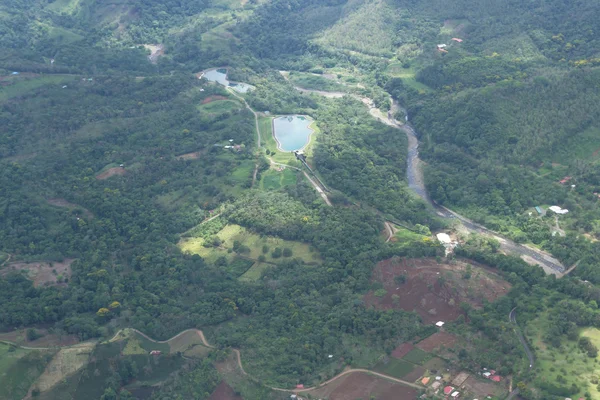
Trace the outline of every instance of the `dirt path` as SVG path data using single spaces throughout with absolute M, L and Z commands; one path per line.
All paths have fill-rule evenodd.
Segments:
M 10 255 L 9 253 L 8 256 L 6 260 L 1 264 L 0 263 L 0 267 L 2 267 L 6 265 L 8 265 L 8 264 L 10 261 L 12 257 L 11 253 Z
M 332 206 L 332 204 L 329 199 L 327 195 L 321 187 L 310 177 L 306 171 L 303 172 L 305 176 L 310 182 L 323 199 L 328 206 Z
M 386 240 L 386 244 L 388 242 L 394 237 L 395 229 L 391 223 L 387 221 L 384 222 L 384 223 L 388 236 Z
M 258 114 L 252 109 L 244 98 L 236 93 L 233 89 L 227 87 L 226 90 L 230 92 L 234 96 L 243 102 L 246 108 L 254 115 L 255 123 L 255 127 L 257 135 L 257 149 L 260 149 L 261 145 L 261 137 L 258 118 Z M 254 187 L 257 177 L 258 170 L 259 164 L 257 159 L 254 170 L 253 175 L 252 183 L 252 187 Z

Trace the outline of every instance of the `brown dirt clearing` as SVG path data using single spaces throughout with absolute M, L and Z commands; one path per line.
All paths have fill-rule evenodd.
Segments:
M 417 391 L 412 388 L 398 384 L 360 372 L 356 372 L 347 375 L 323 387 L 309 392 L 312 397 L 319 398 L 325 398 L 331 400 L 346 400 L 367 399 L 373 396 L 379 400 L 413 400 L 417 398 Z
M 484 398 L 489 395 L 493 396 L 499 396 L 506 392 L 506 390 L 501 383 L 496 384 L 488 380 L 478 379 L 474 376 L 470 376 L 464 383 L 465 388 L 476 396 Z
M 415 311 L 420 315 L 425 323 L 433 323 L 439 321 L 452 321 L 462 314 L 460 304 L 465 301 L 475 308 L 480 308 L 484 298 L 491 302 L 504 295 L 510 290 L 511 286 L 490 268 L 474 262 L 463 260 L 456 260 L 451 263 L 444 263 L 438 264 L 435 259 L 428 258 L 418 259 L 405 259 L 397 257 L 379 262 L 373 272 L 372 281 L 381 283 L 386 291 L 385 295 L 377 298 L 371 290 L 365 297 L 365 303 L 378 309 L 389 309 L 398 308 L 408 311 Z M 400 284 L 395 282 L 394 277 L 402 275 L 406 275 L 406 283 Z M 467 271 L 469 265 L 471 265 L 471 276 L 468 280 L 463 277 Z
M 94 216 L 90 211 L 79 205 L 72 203 L 71 203 L 64 199 L 60 198 L 52 198 L 54 199 L 49 199 L 47 200 L 48 204 L 58 207 L 67 208 L 71 210 L 72 209 L 81 209 L 84 216 L 88 218 L 93 218 Z
M 423 340 L 415 346 L 426 352 L 434 352 L 442 346 L 444 346 L 446 349 L 451 348 L 455 345 L 459 338 L 449 333 L 443 332 L 438 332 L 434 334 Z
M 397 348 L 392 351 L 391 356 L 395 358 L 400 359 L 410 352 L 414 347 L 415 346 L 411 343 L 404 343 L 400 345 Z
M 101 180 L 107 179 L 113 176 L 118 175 L 125 175 L 126 172 L 124 168 L 120 167 L 113 167 L 97 175 L 96 174 L 96 179 Z
M 199 151 L 195 151 L 197 152 L 194 152 L 183 154 L 175 157 L 178 159 L 181 160 L 192 160 L 199 159 L 201 155 L 201 152 Z
M 15 262 L 10 263 L 0 271 L 0 275 L 4 276 L 10 272 L 17 271 L 25 271 L 28 277 L 32 280 L 35 287 L 48 286 L 66 286 L 66 283 L 59 283 L 58 279 L 60 275 L 63 279 L 70 279 L 71 275 L 71 265 L 74 259 L 66 259 L 62 262 L 33 262 L 31 263 Z
M 0 333 L 0 340 L 8 341 L 20 345 L 28 347 L 37 347 L 41 348 L 58 346 L 61 347 L 73 345 L 79 342 L 78 338 L 74 335 L 58 334 L 54 334 L 48 333 L 48 330 L 36 328 L 36 331 L 43 336 L 33 341 L 28 341 L 26 338 L 26 330 L 24 329 L 12 331 L 10 332 Z
M 223 100 L 227 100 L 228 98 L 224 96 L 218 95 L 211 95 L 202 100 L 201 104 L 207 104 L 216 101 Z
M 222 381 L 208 399 L 209 400 L 243 400 L 243 398 L 235 393 L 234 389 L 230 386 L 224 381 Z

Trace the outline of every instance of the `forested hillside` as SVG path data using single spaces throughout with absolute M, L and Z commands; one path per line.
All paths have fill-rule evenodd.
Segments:
M 333 0 L 110 0 L 4 0 L 0 6 L 0 382 L 0 399 L 283 399 L 295 394 L 309 398 L 441 399 L 431 380 L 459 386 L 464 398 L 507 398 L 510 389 L 527 399 L 600 398 L 598 379 L 600 252 L 600 4 L 594 0 L 459 1 Z M 274 118 L 307 124 L 306 143 L 295 145 L 300 154 L 285 151 Z M 497 370 L 498 380 L 482 378 L 484 368 Z M 524 342 L 533 349 L 535 363 L 523 349 Z M 558 266 L 550 274 L 536 264 Z M 448 235 L 450 243 L 437 241 L 439 232 Z M 451 383 L 466 373 L 465 385 Z

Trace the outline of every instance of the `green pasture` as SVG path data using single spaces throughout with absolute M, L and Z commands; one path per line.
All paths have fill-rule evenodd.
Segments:
M 390 357 L 387 362 L 388 363 L 381 362 L 375 367 L 375 371 L 398 378 L 402 378 L 411 372 L 415 369 L 415 365 L 409 362 L 402 360 L 397 359 Z
M 290 168 L 286 168 L 282 171 L 278 171 L 275 169 L 270 169 L 262 173 L 261 184 L 261 188 L 264 190 L 277 190 L 283 187 L 290 185 L 294 185 L 296 182 L 297 174 L 301 172 Z
M 52 75 L 48 76 L 40 76 L 32 78 L 20 78 L 18 77 L 14 78 L 14 83 L 6 86 L 0 86 L 0 102 L 8 100 L 25 94 L 30 91 L 37 89 L 44 86 L 53 84 L 57 85 L 73 79 L 73 77 L 56 75 Z

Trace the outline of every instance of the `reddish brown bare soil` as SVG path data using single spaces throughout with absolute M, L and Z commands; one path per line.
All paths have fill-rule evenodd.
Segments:
M 457 341 L 457 337 L 449 333 L 443 332 L 438 332 L 434 334 L 418 343 L 416 346 L 422 350 L 428 352 L 434 352 L 434 350 L 438 349 L 443 345 L 446 349 L 451 348 L 455 345 Z
M 107 179 L 113 176 L 118 175 L 124 175 L 126 172 L 124 168 L 120 167 L 113 167 L 101 173 L 96 176 L 96 179 L 102 180 Z
M 232 387 L 228 385 L 225 381 L 222 381 L 208 399 L 209 400 L 243 400 L 241 396 L 237 395 L 236 394 Z
M 0 333 L 0 340 L 4 340 L 28 347 L 38 347 L 42 348 L 46 347 L 63 346 L 67 346 L 75 344 L 79 342 L 76 336 L 72 335 L 65 335 L 49 334 L 46 329 L 36 329 L 39 334 L 43 335 L 43 336 L 33 341 L 27 341 L 26 336 L 26 330 L 24 329 L 2 333 Z
M 226 100 L 227 98 L 227 97 L 219 95 L 211 95 L 202 100 L 201 104 L 206 104 L 215 101 L 222 100 Z
M 34 262 L 30 263 L 16 262 L 10 263 L 0 271 L 0 275 L 4 276 L 10 272 L 15 271 L 25 271 L 28 277 L 32 280 L 35 287 L 46 286 L 66 286 L 66 283 L 57 283 L 58 275 L 62 275 L 64 279 L 69 279 L 71 275 L 71 264 L 75 259 L 66 259 L 62 262 L 54 262 L 50 263 L 46 262 Z
M 200 158 L 201 152 L 199 151 L 196 152 L 188 153 L 180 155 L 175 158 L 179 159 L 186 160 L 191 160 Z
M 414 345 L 410 343 L 404 343 L 400 345 L 397 348 L 392 351 L 391 356 L 395 358 L 399 359 L 403 357 L 411 351 L 414 347 Z
M 368 399 L 372 396 L 379 400 L 413 400 L 417 398 L 417 392 L 415 389 L 388 381 L 360 372 L 355 372 L 347 375 L 323 387 L 310 392 L 311 396 L 315 398 L 325 398 L 329 400 L 345 400 Z
M 444 263 L 438 264 L 435 259 L 426 258 L 420 259 L 404 259 L 398 257 L 382 261 L 377 265 L 373 272 L 372 281 L 381 283 L 387 292 L 382 298 L 376 297 L 371 290 L 365 297 L 365 303 L 378 309 L 387 309 L 398 308 L 408 311 L 416 311 L 426 323 L 433 323 L 439 321 L 452 321 L 462 314 L 460 304 L 465 301 L 475 308 L 481 308 L 484 297 L 489 301 L 493 301 L 507 293 L 511 286 L 490 268 L 473 262 L 462 260 L 456 260 L 449 264 Z M 403 274 L 407 277 L 406 282 L 401 284 L 395 282 L 394 277 Z M 465 280 L 464 276 L 469 263 L 471 267 L 471 277 Z

